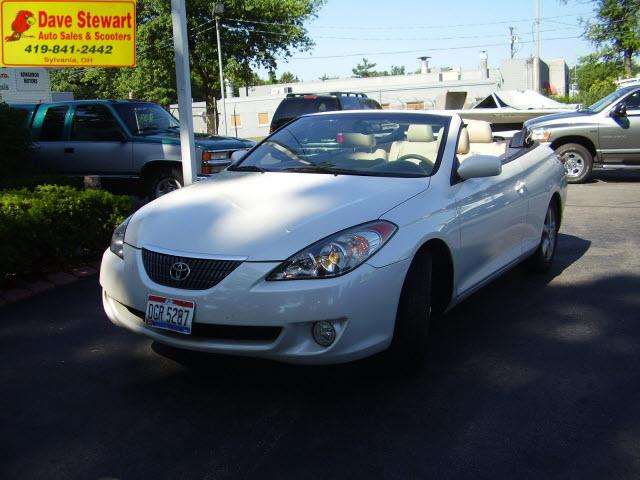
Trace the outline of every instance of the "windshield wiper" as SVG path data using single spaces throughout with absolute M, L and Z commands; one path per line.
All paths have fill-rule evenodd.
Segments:
M 241 165 L 239 166 L 231 166 L 226 170 L 233 171 L 255 172 L 265 173 L 267 170 L 255 165 L 247 165 L 245 166 Z

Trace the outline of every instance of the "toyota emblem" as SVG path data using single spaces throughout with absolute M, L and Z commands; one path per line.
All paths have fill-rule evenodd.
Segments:
M 186 279 L 190 275 L 191 271 L 189 265 L 183 262 L 175 262 L 171 267 L 169 272 L 169 276 L 175 281 L 182 281 Z

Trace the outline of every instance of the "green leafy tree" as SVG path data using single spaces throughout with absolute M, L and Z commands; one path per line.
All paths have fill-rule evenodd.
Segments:
M 623 60 L 624 74 L 628 77 L 632 75 L 633 65 L 633 59 L 640 49 L 640 0 L 595 0 L 597 18 L 593 21 L 586 22 L 586 29 L 585 36 L 600 49 L 600 56 L 607 61 Z
M 278 81 L 278 83 L 296 83 L 300 82 L 299 78 L 292 73 L 287 71 L 286 71 L 284 72 L 283 72 Z
M 352 69 L 354 76 L 358 78 L 364 78 L 369 77 L 376 76 L 375 68 L 377 64 L 373 63 L 369 63 L 367 59 L 363 58 L 361 63 L 357 64 L 355 68 Z
M 403 66 L 394 66 L 392 65 L 389 73 L 393 76 L 396 75 L 405 75 L 406 73 L 405 67 Z
M 253 78 L 253 67 L 275 71 L 279 59 L 286 59 L 296 51 L 307 51 L 313 44 L 304 25 L 305 21 L 314 17 L 325 0 L 225 0 L 220 34 L 226 77 L 240 85 L 248 85 Z M 176 100 L 174 63 L 172 43 L 171 5 L 167 0 L 139 0 L 137 24 L 138 67 L 134 69 L 66 69 L 54 72 L 52 76 L 53 85 L 56 90 L 70 90 L 79 98 L 95 97 L 108 98 L 132 96 L 167 104 Z M 187 0 L 187 24 L 192 76 L 192 89 L 194 98 L 205 98 L 208 109 L 208 119 L 216 118 L 215 106 L 220 94 L 218 67 L 218 48 L 211 0 Z

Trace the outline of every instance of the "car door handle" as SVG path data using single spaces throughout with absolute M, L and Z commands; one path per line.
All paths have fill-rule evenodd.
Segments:
M 526 190 L 526 186 L 525 182 L 521 181 L 520 181 L 516 183 L 515 188 L 516 191 L 521 194 L 524 194 Z
M 68 148 L 64 148 L 64 153 L 75 153 L 75 148 L 71 147 L 66 147 Z

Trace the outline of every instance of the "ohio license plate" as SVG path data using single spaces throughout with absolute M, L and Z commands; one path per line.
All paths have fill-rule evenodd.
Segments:
M 193 302 L 162 297 L 149 294 L 148 298 L 145 322 L 147 326 L 171 331 L 183 334 L 190 334 L 195 306 Z

